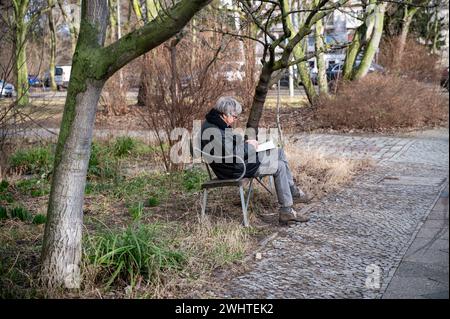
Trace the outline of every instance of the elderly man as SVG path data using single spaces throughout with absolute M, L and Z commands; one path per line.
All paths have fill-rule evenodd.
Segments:
M 207 159 L 211 168 L 219 179 L 236 179 L 244 177 L 256 177 L 266 172 L 268 167 L 274 167 L 273 173 L 278 201 L 280 205 L 279 214 L 279 223 L 285 226 L 291 222 L 307 222 L 309 218 L 296 212 L 293 207 L 294 202 L 309 202 L 310 198 L 295 185 L 286 157 L 282 148 L 269 151 L 274 152 L 278 157 L 269 156 L 268 152 L 258 152 L 258 144 L 256 140 L 249 140 L 245 141 L 241 135 L 237 135 L 232 132 L 232 126 L 238 116 L 242 111 L 242 106 L 238 101 L 231 97 L 221 97 L 206 116 L 202 128 L 201 148 L 204 152 L 211 155 L 211 159 Z

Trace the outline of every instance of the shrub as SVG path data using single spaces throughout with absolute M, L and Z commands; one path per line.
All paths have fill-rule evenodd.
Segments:
M 37 225 L 41 224 L 45 224 L 47 220 L 47 219 L 46 215 L 40 214 L 38 214 L 33 218 L 32 223 Z
M 131 154 L 133 150 L 135 150 L 137 146 L 137 141 L 132 138 L 127 136 L 125 137 L 118 137 L 115 142 L 113 147 L 114 155 L 117 157 L 122 157 L 127 156 Z
M 162 240 L 163 236 L 161 227 L 156 224 L 144 225 L 140 224 L 131 226 L 124 230 L 114 232 L 110 231 L 97 236 L 88 237 L 88 242 L 85 251 L 85 255 L 89 263 L 97 269 L 97 278 L 106 283 L 107 286 L 121 281 L 127 284 L 135 283 L 138 278 L 141 277 L 149 282 L 160 279 L 161 272 L 172 270 L 181 270 L 187 259 L 182 252 L 174 250 L 169 247 L 169 242 Z
M 35 147 L 30 149 L 20 150 L 16 151 L 10 158 L 10 163 L 11 167 L 25 174 L 46 174 L 51 172 L 52 168 L 54 155 L 50 148 L 51 147 Z
M 437 82 L 440 78 L 440 70 L 438 70 L 439 56 L 431 54 L 428 47 L 411 38 L 407 39 L 402 58 L 398 64 L 395 58 L 397 55 L 399 37 L 396 37 L 384 39 L 382 44 L 378 62 L 385 67 L 391 72 L 409 79 L 421 82 Z
M 11 218 L 16 218 L 22 221 L 30 221 L 32 220 L 32 216 L 30 212 L 26 209 L 23 207 L 17 206 L 19 207 L 15 207 L 10 210 L 10 214 Z
M 342 82 L 336 95 L 321 99 L 317 104 L 316 116 L 321 126 L 337 129 L 368 129 L 372 131 L 395 128 L 430 126 L 442 124 L 448 119 L 448 101 L 436 91 L 425 84 L 391 75 L 387 76 L 375 74 L 371 74 L 356 82 Z

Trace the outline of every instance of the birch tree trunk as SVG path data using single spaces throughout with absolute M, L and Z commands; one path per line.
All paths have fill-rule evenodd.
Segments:
M 108 46 L 104 47 L 109 10 L 107 0 L 83 0 L 80 33 L 73 59 L 72 70 L 55 157 L 54 169 L 42 249 L 41 278 L 43 283 L 51 288 L 59 287 L 78 288 L 81 282 L 79 265 L 81 260 L 84 192 L 93 132 L 95 114 L 101 91 L 107 79 L 129 62 L 159 45 L 180 31 L 193 15 L 209 3 L 209 0 L 182 0 L 166 11 L 165 15 L 130 33 Z

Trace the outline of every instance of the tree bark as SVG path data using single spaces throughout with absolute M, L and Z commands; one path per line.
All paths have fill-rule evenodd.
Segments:
M 397 53 L 395 57 L 394 58 L 394 66 L 397 67 L 399 66 L 402 60 L 404 51 L 406 44 L 407 39 L 409 32 L 410 27 L 413 17 L 417 11 L 418 7 L 409 8 L 405 5 L 404 13 L 403 22 L 400 35 L 398 44 Z
M 53 14 L 53 10 L 51 7 L 48 13 L 48 19 L 50 34 L 50 68 L 49 72 L 50 86 L 51 90 L 55 91 L 57 89 L 57 85 L 55 80 L 56 54 L 56 32 L 54 22 Z M 53 1 L 49 1 L 49 5 L 53 5 Z
M 160 44 L 180 31 L 194 14 L 210 2 L 207 0 L 183 0 L 167 10 L 167 15 L 158 21 L 152 22 L 120 39 L 108 47 L 103 47 L 108 23 L 108 0 L 83 0 L 80 32 L 75 53 L 73 57 L 72 71 L 55 156 L 53 177 L 49 201 L 42 251 L 41 278 L 43 283 L 51 288 L 61 287 L 78 288 L 81 282 L 79 265 L 81 260 L 84 192 L 93 132 L 95 114 L 101 91 L 107 79 L 127 63 Z
M 323 35 L 324 36 L 323 20 L 319 20 L 315 26 L 315 51 L 319 53 L 316 58 L 318 71 L 317 78 L 318 85 L 319 89 L 319 95 L 326 96 L 328 95 L 328 86 L 326 74 L 326 65 L 324 55 L 323 51 L 325 46 L 324 45 Z M 316 4 L 319 2 L 316 0 Z
M 92 139 L 95 114 L 97 105 L 105 79 L 97 80 L 87 71 L 94 67 L 95 57 L 89 56 L 104 44 L 108 19 L 108 8 L 105 0 L 84 0 L 82 4 L 82 22 L 77 47 L 73 57 L 72 70 L 56 152 L 52 185 L 49 200 L 42 252 L 42 259 L 41 278 L 47 286 L 54 287 L 78 288 L 81 280 L 79 266 L 81 259 L 81 248 L 83 217 L 82 209 L 84 198 L 84 192 Z
M 304 88 L 309 102 L 310 104 L 314 104 L 314 102 L 318 96 L 310 77 L 309 69 L 307 61 L 297 64 L 297 73 Z M 304 58 L 306 54 L 306 50 L 307 44 L 305 43 L 301 43 L 293 48 L 293 55 L 296 60 Z M 290 39 L 293 39 L 295 37 L 296 33 L 292 19 L 292 15 L 290 18 L 286 19 L 287 26 L 291 33 Z M 286 7 L 286 12 L 290 7 Z
M 29 4 L 29 0 L 13 0 L 14 18 L 16 24 L 15 29 L 15 72 L 17 76 L 16 84 L 17 96 L 17 106 L 26 106 L 29 102 L 29 93 L 28 74 L 26 52 L 26 38 L 28 31 L 28 25 L 25 19 Z
M 305 61 L 298 64 L 297 65 L 298 70 L 297 71 L 298 74 L 310 104 L 313 105 L 318 96 L 316 91 L 314 85 L 311 80 L 309 70 L 308 63 L 309 62 Z M 294 58 L 297 60 L 306 57 L 305 49 L 303 43 L 301 43 L 295 47 L 293 51 Z
M 343 79 L 348 80 L 352 80 L 355 66 L 355 62 L 358 55 L 361 51 L 362 47 L 362 41 L 363 35 L 366 31 L 365 23 L 357 28 L 355 32 L 354 37 L 351 44 L 347 50 L 344 64 L 343 73 Z
M 251 128 L 254 129 L 254 132 L 250 131 L 249 139 L 255 139 L 258 132 L 258 127 L 262 114 L 264 105 L 269 88 L 269 84 L 273 70 L 272 66 L 268 63 L 263 65 L 263 66 L 258 83 L 256 87 L 251 109 L 248 120 L 247 124 L 247 128 Z
M 383 31 L 384 15 L 387 3 L 380 3 L 375 10 L 375 22 L 374 26 L 370 40 L 366 46 L 363 57 L 359 66 L 354 75 L 354 79 L 357 80 L 367 75 L 368 72 L 379 45 Z
M 71 38 L 72 53 L 72 55 L 75 51 L 78 35 L 78 28 L 74 21 L 75 21 L 75 17 L 71 16 L 70 20 L 68 15 L 65 11 L 63 7 L 62 0 L 58 0 L 58 5 L 62 14 L 64 21 L 68 24 Z

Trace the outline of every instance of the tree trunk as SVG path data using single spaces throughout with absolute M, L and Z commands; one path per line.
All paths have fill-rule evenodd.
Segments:
M 432 31 L 433 37 L 431 47 L 431 53 L 433 54 L 437 54 L 438 52 L 438 42 L 440 34 L 439 33 L 439 9 L 437 6 L 435 9 L 434 19 L 435 18 L 433 25 L 433 33 Z
M 328 86 L 326 74 L 326 65 L 324 57 L 324 53 L 318 53 L 316 58 L 317 62 L 317 68 L 318 70 L 317 79 L 319 90 L 319 95 L 328 96 Z M 323 24 L 323 20 L 319 20 L 315 26 L 315 52 L 323 52 L 324 48 L 324 43 L 323 39 L 324 31 Z M 318 1 L 316 0 L 316 4 Z
M 17 76 L 16 88 L 17 90 L 17 106 L 26 106 L 29 102 L 29 93 L 28 74 L 26 52 L 26 39 L 28 28 L 25 18 L 29 4 L 29 0 L 15 0 L 14 11 L 14 19 L 16 23 L 15 42 L 15 72 Z
M 109 20 L 109 38 L 111 43 L 113 43 L 117 38 L 116 25 L 117 27 L 116 10 L 116 1 L 120 1 L 118 0 L 108 0 Z
M 304 88 L 309 102 L 313 104 L 318 95 L 311 80 L 309 71 L 308 62 L 306 61 L 297 64 L 297 73 Z M 304 42 L 297 45 L 293 48 L 293 55 L 296 60 L 304 58 L 306 54 L 306 50 L 307 44 L 305 40 Z M 286 19 L 286 24 L 288 28 L 291 33 L 290 39 L 294 38 L 298 30 L 295 30 L 293 19 L 292 15 Z M 288 12 L 290 7 L 285 2 L 285 11 Z
M 399 66 L 402 60 L 403 55 L 411 23 L 414 15 L 417 11 L 417 8 L 414 8 L 408 9 L 408 6 L 405 6 L 405 9 L 401 31 L 398 44 L 397 53 L 395 57 L 394 58 L 394 66 L 397 67 Z
M 363 35 L 366 31 L 365 23 L 355 30 L 354 37 L 351 44 L 347 50 L 343 71 L 343 79 L 348 80 L 352 80 L 353 76 L 356 58 L 361 51 L 362 45 L 362 39 Z
M 259 121 L 260 121 L 262 114 L 266 98 L 269 88 L 269 84 L 273 71 L 272 66 L 268 63 L 264 63 L 260 76 L 259 81 L 256 87 L 250 113 L 247 124 L 247 128 L 253 128 L 255 132 L 250 132 L 249 139 L 255 139 L 258 132 Z
M 55 91 L 57 89 L 57 85 L 55 80 L 56 54 L 56 33 L 53 16 L 53 11 L 51 8 L 48 13 L 48 19 L 50 34 L 50 68 L 49 72 L 50 86 L 51 90 Z M 52 5 L 54 3 L 50 2 L 49 1 L 49 5 Z
M 383 33 L 384 15 L 387 3 L 380 3 L 375 10 L 375 23 L 369 43 L 366 45 L 365 52 L 359 67 L 356 71 L 354 77 L 355 80 L 361 79 L 362 77 L 366 76 L 368 72 L 374 57 L 378 49 L 382 34 Z
M 53 176 L 48 208 L 42 251 L 41 280 L 50 288 L 62 287 L 71 288 L 78 288 L 81 280 L 79 267 L 81 259 L 84 192 L 93 132 L 95 114 L 101 91 L 107 79 L 129 62 L 152 49 L 179 32 L 194 14 L 208 4 L 210 0 L 185 0 L 178 2 L 172 8 L 167 10 L 167 15 L 134 31 L 107 47 L 103 47 L 105 40 L 108 21 L 108 7 L 107 0 L 83 0 L 80 34 L 73 59 L 72 70 L 55 157 Z
M 72 70 L 56 152 L 52 186 L 49 200 L 47 217 L 42 252 L 42 259 L 41 278 L 48 287 L 55 287 L 78 288 L 80 283 L 81 240 L 82 236 L 84 192 L 92 139 L 96 108 L 105 80 L 95 80 L 87 70 L 94 68 L 95 58 L 89 54 L 94 52 L 104 44 L 106 32 L 108 13 L 107 3 L 103 0 L 84 0 L 82 4 L 82 16 L 86 23 L 82 23 L 78 42 L 73 59 Z
M 315 100 L 317 99 L 318 95 L 312 82 L 310 76 L 308 62 L 304 61 L 305 62 L 298 63 L 297 66 L 298 70 L 297 71 L 303 87 L 304 87 L 308 100 L 311 105 L 314 104 Z M 300 42 L 300 44 L 294 47 L 293 52 L 294 57 L 296 60 L 304 58 L 306 56 L 304 44 Z
M 70 34 L 71 40 L 72 54 L 72 56 L 75 51 L 78 35 L 78 29 L 75 23 L 75 19 L 72 14 L 69 20 L 69 17 L 63 7 L 62 1 L 58 0 L 57 2 L 64 19 L 65 23 L 67 23 L 69 27 Z M 79 7 L 79 1 L 81 0 L 77 0 L 78 5 Z

